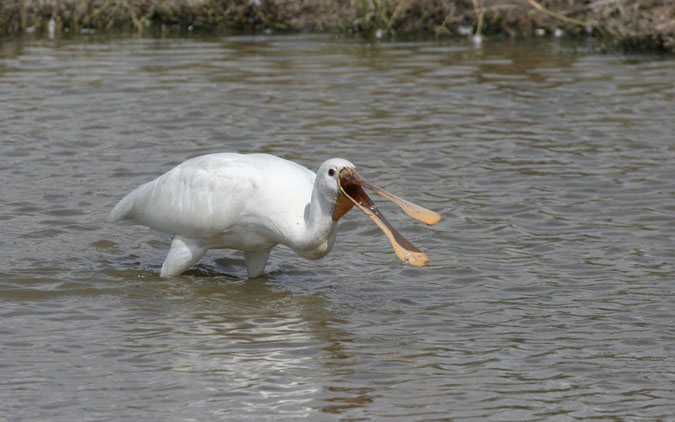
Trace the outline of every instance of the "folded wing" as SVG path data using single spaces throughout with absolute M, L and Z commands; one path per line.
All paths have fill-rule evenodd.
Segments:
M 254 199 L 261 182 L 260 172 L 254 167 L 238 160 L 229 158 L 226 154 L 216 154 L 209 156 L 202 156 L 185 162 L 152 181 L 140 186 L 122 199 L 113 209 L 107 220 L 113 222 L 125 219 L 161 231 L 193 238 L 207 237 L 220 232 L 224 232 L 237 223 L 247 205 Z

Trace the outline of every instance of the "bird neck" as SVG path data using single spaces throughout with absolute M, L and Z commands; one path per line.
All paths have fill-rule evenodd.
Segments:
M 319 259 L 329 253 L 333 246 L 336 234 L 336 221 L 333 220 L 333 213 L 335 200 L 331 200 L 321 193 L 315 185 L 312 194 L 311 202 L 305 212 L 304 221 L 304 226 L 293 248 L 300 256 L 310 259 Z

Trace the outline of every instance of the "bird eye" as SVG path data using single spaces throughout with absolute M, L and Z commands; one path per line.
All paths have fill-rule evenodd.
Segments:
M 335 170 L 331 168 L 331 169 L 328 170 L 329 177 L 330 175 L 331 177 L 335 175 Z

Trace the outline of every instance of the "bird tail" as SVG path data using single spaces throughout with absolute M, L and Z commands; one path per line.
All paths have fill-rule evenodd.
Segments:
M 125 196 L 111 211 L 106 220 L 111 223 L 117 222 L 129 217 L 133 209 L 134 205 L 134 198 L 133 198 L 135 191 Z

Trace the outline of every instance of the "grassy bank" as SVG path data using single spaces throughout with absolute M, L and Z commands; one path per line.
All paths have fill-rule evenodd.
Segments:
M 46 32 L 51 30 L 56 33 L 90 31 L 124 30 L 145 33 L 179 32 L 189 30 L 226 31 L 327 32 L 359 34 L 369 37 L 402 37 L 411 36 L 452 37 L 470 33 L 483 35 L 504 34 L 519 36 L 554 34 L 594 36 L 607 46 L 629 49 L 655 49 L 675 52 L 675 0 L 41 0 L 1 0 L 0 5 L 0 34 L 17 34 L 25 32 Z

